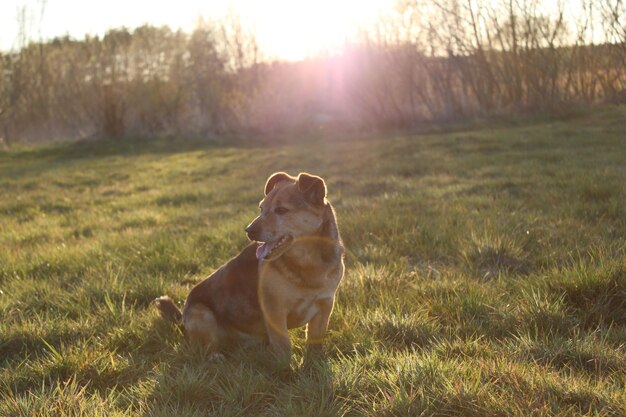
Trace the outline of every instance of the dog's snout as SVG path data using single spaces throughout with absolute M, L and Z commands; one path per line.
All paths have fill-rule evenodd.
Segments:
M 258 240 L 259 234 L 258 227 L 256 221 L 254 221 L 251 223 L 244 229 L 247 234 L 248 238 L 251 240 Z

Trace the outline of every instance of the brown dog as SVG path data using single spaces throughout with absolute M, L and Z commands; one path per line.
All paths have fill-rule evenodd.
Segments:
M 344 272 L 343 249 L 333 208 L 326 198 L 326 186 L 322 178 L 304 173 L 295 178 L 283 172 L 271 175 L 265 186 L 265 197 L 260 204 L 261 213 L 245 230 L 252 242 L 238 255 L 193 288 L 188 296 L 182 313 L 167 296 L 156 299 L 156 305 L 164 317 L 182 323 L 187 338 L 218 350 L 228 341 L 241 341 L 245 339 L 268 340 L 274 351 L 282 357 L 288 357 L 292 351 L 288 330 L 307 324 L 307 344 L 320 344 L 325 334 L 333 307 L 336 290 Z

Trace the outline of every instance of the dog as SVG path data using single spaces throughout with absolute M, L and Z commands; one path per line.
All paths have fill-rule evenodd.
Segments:
M 334 304 L 336 291 L 344 273 L 344 249 L 338 228 L 334 209 L 326 197 L 327 189 L 324 180 L 318 176 L 301 173 L 295 178 L 281 171 L 270 176 L 265 184 L 264 197 L 259 205 L 260 213 L 244 230 L 252 242 L 240 253 L 190 290 L 182 312 L 168 296 L 158 297 L 155 302 L 163 318 L 182 324 L 186 338 L 192 342 L 198 342 L 218 352 L 230 342 L 256 341 L 269 343 L 273 351 L 281 358 L 290 358 L 292 349 L 288 330 L 306 325 L 306 341 L 309 346 L 319 348 L 325 335 Z

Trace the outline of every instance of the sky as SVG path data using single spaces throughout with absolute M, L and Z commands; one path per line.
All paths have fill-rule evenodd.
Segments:
M 380 14 L 393 8 L 394 0 L 177 0 L 173 1 L 141 0 L 0 0 L 0 50 L 10 50 L 19 46 L 19 15 L 26 17 L 28 31 L 34 39 L 48 39 L 58 36 L 69 35 L 80 40 L 85 34 L 102 35 L 110 28 L 123 27 L 134 28 L 147 23 L 158 26 L 167 25 L 174 29 L 191 31 L 200 17 L 207 20 L 218 19 L 232 12 L 239 16 L 250 27 L 254 27 L 261 48 L 269 55 L 284 59 L 297 60 L 313 54 L 340 47 L 344 40 L 355 35 L 361 27 L 372 25 Z
M 108 29 L 124 27 L 131 29 L 146 24 L 158 26 L 166 25 L 174 29 L 182 29 L 190 33 L 200 18 L 210 21 L 220 19 L 230 14 L 238 16 L 247 28 L 253 28 L 260 47 L 266 58 L 274 58 L 286 60 L 298 60 L 325 52 L 338 52 L 347 39 L 354 38 L 362 28 L 372 27 L 381 15 L 392 13 L 397 0 L 105 0 L 0 0 L 0 51 L 15 50 L 21 45 L 19 40 L 20 16 L 25 16 L 27 32 L 33 40 L 46 39 L 66 35 L 81 40 L 86 34 L 103 36 Z M 557 2 L 552 0 L 537 0 L 542 14 L 554 15 Z M 558 0 L 565 2 L 567 15 L 576 15 L 580 10 L 580 0 Z M 506 0 L 475 0 L 483 3 L 502 4 Z M 600 39 L 601 31 L 593 35 Z

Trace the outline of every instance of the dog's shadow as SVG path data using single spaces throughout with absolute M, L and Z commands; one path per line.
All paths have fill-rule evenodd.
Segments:
M 145 386 L 148 391 L 144 416 L 165 415 L 224 415 L 257 415 L 269 413 L 284 415 L 337 415 L 341 407 L 335 393 L 332 363 L 321 351 L 296 348 L 289 364 L 277 360 L 267 345 L 227 346 L 219 356 L 209 349 L 189 342 L 180 334 L 168 340 L 162 340 L 162 353 L 158 356 L 150 383 Z M 168 338 L 174 335 L 156 323 L 155 331 L 169 333 Z

